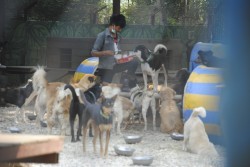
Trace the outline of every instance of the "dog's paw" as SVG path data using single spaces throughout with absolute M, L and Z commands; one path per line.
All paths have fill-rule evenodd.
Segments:
M 77 141 L 74 139 L 72 139 L 71 142 L 74 143 Z

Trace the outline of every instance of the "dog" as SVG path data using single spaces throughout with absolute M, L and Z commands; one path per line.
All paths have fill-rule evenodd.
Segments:
M 86 136 L 87 130 L 90 124 L 94 129 L 94 134 L 93 143 L 94 153 L 96 153 L 96 140 L 99 135 L 100 143 L 100 153 L 101 157 L 105 156 L 107 157 L 109 141 L 112 127 L 112 112 L 116 96 L 115 96 L 111 98 L 105 98 L 105 97 L 101 95 L 100 99 L 100 103 L 97 103 L 93 104 L 87 101 L 86 97 L 82 91 L 80 91 L 81 98 L 83 101 L 85 105 L 85 109 L 83 115 L 83 151 L 86 152 Z M 106 141 L 105 150 L 103 153 L 103 133 L 106 132 Z
M 156 130 L 156 125 L 155 121 L 156 117 L 156 105 L 155 92 L 152 90 L 148 90 L 146 91 L 142 90 L 137 84 L 137 86 L 131 89 L 130 92 L 130 99 L 133 103 L 133 105 L 135 108 L 137 110 L 142 112 L 142 114 L 144 121 L 144 129 L 146 132 L 147 128 L 147 120 L 146 116 L 149 106 L 150 106 L 153 116 L 153 130 Z M 141 115 L 139 119 L 140 121 L 141 119 Z
M 214 67 L 221 68 L 223 66 L 223 62 L 224 62 L 223 58 L 221 58 L 214 56 L 212 51 L 211 50 L 207 51 L 205 51 L 199 50 L 198 52 L 198 56 L 196 62 L 199 62 L 197 63 L 202 64 L 208 67 Z
M 80 140 L 79 136 L 80 138 L 82 123 L 82 115 L 84 108 L 85 107 L 83 103 L 80 102 L 75 90 L 73 86 L 69 84 L 68 84 L 64 86 L 64 90 L 69 89 L 71 91 L 72 97 L 72 98 L 69 111 L 69 120 L 70 124 L 71 138 L 71 142 L 81 141 Z M 78 115 L 78 127 L 76 139 L 75 140 L 74 131 L 74 122 L 77 115 Z
M 174 100 L 175 93 L 176 94 L 174 90 L 166 86 L 162 86 L 159 94 L 160 96 L 161 105 L 160 112 L 161 123 L 160 126 L 160 131 L 164 133 L 173 133 L 171 132 L 183 133 L 183 123 L 181 119 L 180 112 Z
M 43 67 L 38 66 L 32 77 L 32 82 L 34 91 L 36 92 L 37 96 L 35 103 L 35 112 L 37 116 L 36 120 L 38 125 L 40 123 L 44 122 L 43 121 L 44 114 L 49 112 L 50 114 L 48 115 L 51 115 L 52 111 L 48 111 L 48 109 L 52 109 L 54 102 L 55 101 L 58 89 L 57 88 L 65 85 L 65 83 L 59 82 L 53 82 L 49 83 L 46 78 L 46 73 Z
M 50 98 L 48 102 L 47 117 L 47 122 L 48 132 L 50 135 L 52 131 L 52 127 L 53 127 L 57 124 L 57 120 L 59 121 L 60 127 L 60 135 L 66 135 L 66 130 L 68 126 L 70 111 L 70 106 L 72 99 L 73 98 L 70 90 L 64 90 L 65 85 L 57 88 L 55 99 L 51 98 Z
M 167 85 L 167 63 L 166 65 L 167 57 L 167 47 L 162 44 L 157 44 L 155 47 L 153 52 L 152 52 L 143 45 L 139 45 L 136 47 L 134 51 L 136 52 L 140 51 L 140 54 L 136 53 L 135 55 L 139 60 L 141 63 L 141 69 L 143 74 L 144 84 L 144 90 L 147 90 L 147 75 L 150 75 L 152 78 L 154 89 L 155 92 L 157 92 L 158 80 L 159 73 L 161 69 L 162 68 L 163 68 L 164 78 L 165 76 L 164 85 Z
M 72 85 L 68 84 L 66 86 L 65 84 L 64 90 L 68 89 L 71 91 L 72 97 L 71 103 L 70 106 L 70 115 L 69 115 L 71 134 L 71 142 L 81 141 L 80 140 L 80 138 L 82 126 L 82 117 L 83 111 L 85 107 L 84 105 L 79 99 L 75 89 Z M 84 92 L 86 99 L 91 103 L 95 103 L 100 96 L 101 92 L 101 89 L 99 84 L 97 84 L 95 85 Z M 78 117 L 78 127 L 76 139 L 75 140 L 74 133 L 74 122 L 76 118 L 77 115 Z M 91 128 L 89 131 L 89 135 L 93 137 Z
M 14 88 L 6 88 L 2 90 L 3 98 L 6 104 L 7 103 L 12 104 L 16 106 L 17 106 L 17 110 L 15 114 L 15 122 L 18 123 L 18 118 L 21 112 L 22 114 L 22 121 L 27 122 L 25 118 L 25 112 L 23 110 L 23 106 L 25 103 L 26 99 L 30 96 L 33 91 L 32 81 L 33 80 L 29 79 L 26 84 L 25 86 Z
M 32 77 L 32 82 L 34 91 L 36 92 L 37 96 L 35 104 L 35 111 L 37 115 L 37 123 L 42 122 L 44 114 L 47 112 L 52 113 L 52 111 L 47 111 L 52 109 L 57 93 L 58 89 L 56 88 L 65 86 L 67 84 L 60 82 L 53 82 L 49 83 L 46 78 L 46 73 L 43 67 L 38 66 L 35 72 Z M 72 87 L 79 88 L 85 91 L 94 86 L 95 84 L 96 76 L 91 74 L 87 74 L 82 77 L 78 83 L 72 83 Z M 48 116 L 47 119 L 49 119 Z
M 80 82 L 74 82 L 73 79 L 71 79 L 70 84 L 71 85 L 75 88 L 78 88 L 84 91 L 84 92 L 91 88 L 92 87 L 97 83 L 99 83 L 99 77 L 98 77 L 93 74 L 86 74 L 78 81 Z
M 187 69 L 183 68 L 179 70 L 178 70 L 175 76 L 175 80 L 178 82 L 175 84 L 174 83 L 173 90 L 177 93 L 175 94 L 183 95 L 184 93 L 184 89 L 188 79 L 190 75 L 190 73 Z
M 184 133 L 183 150 L 186 151 L 197 154 L 207 156 L 217 156 L 218 154 L 214 146 L 209 140 L 207 133 L 206 133 L 204 125 L 202 121 L 199 117 L 200 116 L 204 118 L 206 117 L 206 111 L 204 107 L 196 107 L 198 108 L 194 108 L 192 113 L 191 115 L 184 125 Z
M 111 98 L 115 96 L 117 96 L 115 101 L 114 103 L 113 112 L 114 110 L 113 121 L 113 131 L 120 135 L 122 134 L 121 131 L 121 126 L 122 122 L 125 122 L 125 126 L 124 129 L 126 129 L 129 123 L 130 118 L 131 118 L 136 111 L 134 110 L 136 110 L 131 100 L 125 97 L 120 96 L 119 94 L 121 91 L 120 86 L 121 88 L 121 85 L 112 83 L 102 87 L 103 96 L 106 98 Z M 116 125 L 117 123 L 117 127 Z

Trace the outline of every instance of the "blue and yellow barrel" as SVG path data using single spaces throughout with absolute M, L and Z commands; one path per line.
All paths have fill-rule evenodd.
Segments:
M 78 82 L 85 74 L 94 74 L 96 70 L 98 67 L 99 62 L 99 58 L 97 57 L 92 57 L 88 58 L 81 62 L 81 63 L 77 68 L 74 75 L 73 80 L 74 82 Z
M 189 118 L 192 112 L 193 108 L 202 106 L 206 109 L 207 113 L 206 118 L 201 118 L 205 126 L 205 128 L 211 142 L 215 144 L 222 144 L 223 140 L 222 138 L 221 121 L 219 106 L 221 90 L 221 86 L 223 82 L 221 75 L 222 72 L 220 68 L 212 68 L 201 65 L 196 67 L 190 75 L 185 87 L 183 99 L 183 117 L 185 121 Z

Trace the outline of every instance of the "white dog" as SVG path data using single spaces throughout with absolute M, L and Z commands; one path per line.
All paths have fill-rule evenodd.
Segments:
M 167 67 L 166 63 L 167 55 L 167 47 L 162 44 L 157 44 L 154 49 L 154 51 L 153 53 L 143 45 L 140 45 L 135 48 L 135 52 L 137 52 L 138 53 L 134 56 L 138 57 L 138 58 L 141 63 L 141 69 L 143 74 L 144 84 L 144 90 L 147 90 L 147 75 L 150 75 L 152 78 L 154 89 L 155 92 L 157 92 L 158 82 L 158 78 L 161 68 L 163 68 L 164 76 L 165 77 L 164 84 L 165 85 L 167 86 Z
M 116 131 L 118 135 L 122 134 L 121 131 L 121 124 L 124 120 L 126 123 L 125 128 L 127 127 L 129 119 L 133 114 L 135 111 L 135 109 L 132 102 L 128 98 L 120 96 L 119 93 L 121 92 L 120 87 L 121 85 L 112 83 L 102 87 L 102 92 L 105 98 L 111 98 L 117 95 L 117 97 L 114 103 L 113 109 L 114 113 L 113 118 L 113 125 L 112 125 L 114 132 L 116 126 Z M 117 122 L 117 127 L 116 125 Z
M 49 109 L 47 108 L 52 109 L 49 105 L 52 105 L 56 97 L 58 89 L 56 88 L 64 86 L 65 84 L 61 82 L 53 82 L 49 83 L 46 78 L 46 73 L 43 67 L 38 67 L 34 74 L 32 78 L 33 88 L 37 95 L 36 101 L 35 104 L 35 110 L 37 117 L 37 123 L 39 124 L 43 119 L 44 115 L 47 111 L 48 113 L 52 112 L 47 110 Z
M 206 112 L 205 108 L 201 107 L 197 107 L 199 108 L 194 108 L 192 113 L 190 117 L 184 125 L 184 133 L 183 150 L 186 151 L 197 154 L 202 155 L 210 156 L 214 156 L 218 155 L 218 154 L 214 146 L 209 140 L 207 133 L 206 133 L 204 125 L 200 118 L 197 116 L 206 117 Z
M 152 90 L 143 91 L 137 84 L 137 86 L 131 89 L 130 94 L 130 99 L 133 103 L 137 111 L 142 111 L 142 113 L 144 121 L 144 129 L 146 132 L 147 128 L 147 119 L 146 117 L 149 106 L 150 106 L 153 116 L 153 130 L 156 130 L 156 125 L 155 121 L 156 117 L 156 100 L 154 95 L 154 91 Z

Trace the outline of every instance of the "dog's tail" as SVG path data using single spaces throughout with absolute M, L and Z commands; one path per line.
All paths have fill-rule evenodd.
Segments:
M 154 53 L 158 51 L 161 52 L 164 50 L 166 53 L 167 51 L 167 47 L 165 45 L 161 44 L 157 44 L 154 49 Z
M 206 111 L 204 107 L 196 107 L 198 108 L 194 108 L 192 113 L 191 116 L 191 117 L 195 117 L 200 116 L 203 118 L 207 117 L 206 116 Z
M 64 90 L 69 89 L 71 91 L 73 100 L 75 102 L 79 102 L 79 100 L 75 91 L 74 87 L 72 85 L 68 84 L 67 84 L 64 86 Z
M 46 76 L 46 70 L 45 72 L 44 67 L 40 66 L 39 65 L 36 69 L 36 70 L 32 77 L 32 82 L 33 88 L 36 92 L 37 91 L 41 88 L 44 88 L 47 83 Z
M 81 90 L 80 91 L 81 99 L 82 99 L 84 104 L 87 105 L 91 103 L 86 99 L 85 93 Z

